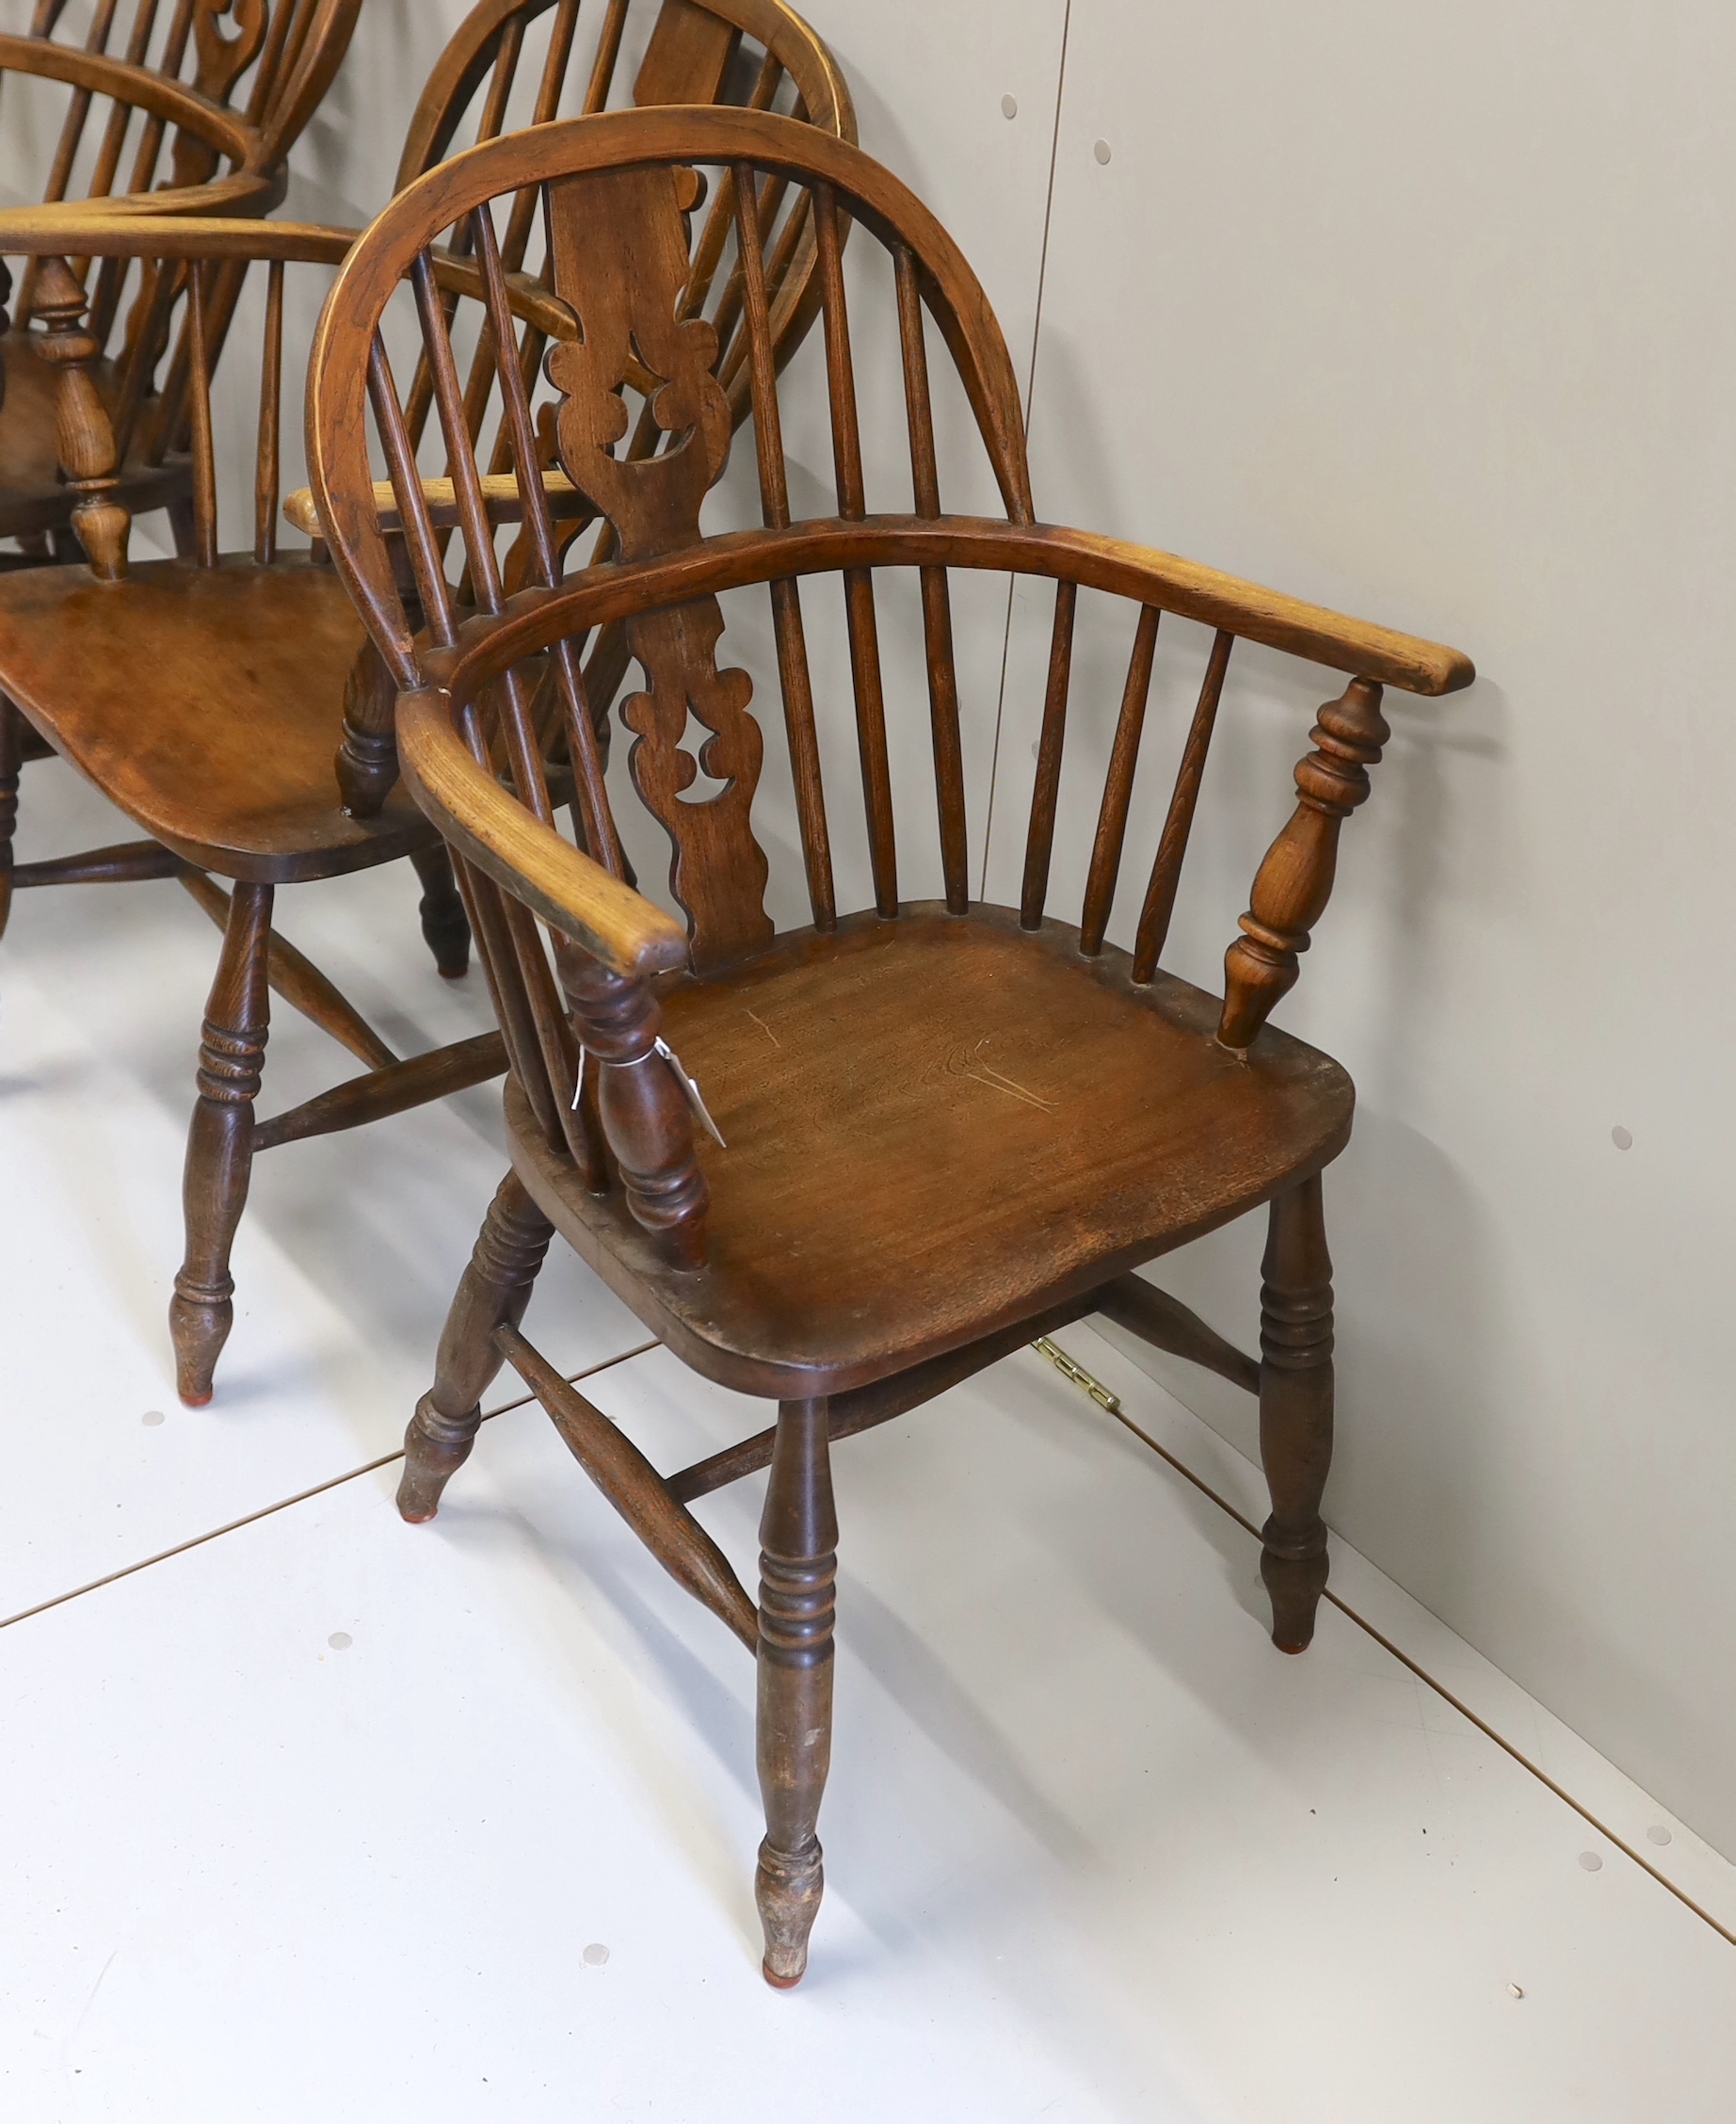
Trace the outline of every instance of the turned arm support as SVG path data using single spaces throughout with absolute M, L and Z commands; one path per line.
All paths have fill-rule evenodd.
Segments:
M 34 314 L 43 321 L 40 353 L 59 372 L 56 393 L 57 449 L 60 470 L 77 498 L 72 510 L 72 524 L 99 580 L 117 581 L 125 576 L 131 514 L 112 498 L 119 482 L 119 448 L 111 416 L 90 371 L 101 352 L 98 341 L 82 324 L 88 305 L 87 294 L 64 257 L 44 258 L 37 278 L 33 300 Z
M 1377 763 L 1390 732 L 1381 710 L 1382 687 L 1370 679 L 1358 679 L 1321 710 L 1310 735 L 1314 748 L 1295 767 L 1296 809 L 1261 863 L 1239 936 L 1225 955 L 1226 991 L 1217 1038 L 1225 1048 L 1243 1053 L 1251 1045 L 1272 1009 L 1299 977 L 1299 954 L 1309 948 L 1310 933 L 1328 903 L 1335 877 L 1339 835 L 1343 822 L 1370 795 L 1369 769 Z

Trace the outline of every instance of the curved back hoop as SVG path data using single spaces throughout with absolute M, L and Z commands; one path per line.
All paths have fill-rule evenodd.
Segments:
M 481 0 L 447 44 L 427 80 L 407 136 L 394 188 L 400 191 L 449 155 L 465 115 L 487 88 L 474 144 L 513 129 L 513 116 L 538 124 L 566 116 L 596 115 L 609 106 L 630 0 L 613 0 L 599 13 L 594 45 L 578 48 L 578 0 Z M 764 82 L 768 60 L 789 86 L 794 116 L 854 142 L 857 123 L 846 84 L 824 42 L 780 0 L 665 0 L 631 90 L 635 106 L 737 101 L 731 83 L 747 57 L 757 79 L 749 107 L 770 108 L 779 84 Z M 510 112 L 530 26 L 554 11 L 534 103 L 520 114 Z M 571 88 L 583 78 L 582 98 Z
M 774 284 L 773 272 L 794 229 L 813 231 L 812 299 L 825 310 L 841 515 L 862 514 L 860 462 L 840 254 L 845 219 L 871 232 L 894 256 L 908 357 L 919 302 L 935 320 L 959 373 L 1010 519 L 1033 521 L 1019 389 L 999 323 L 964 255 L 919 198 L 857 147 L 788 119 L 747 110 L 685 108 L 622 113 L 553 125 L 470 151 L 435 169 L 394 201 L 348 256 L 323 312 L 309 369 L 309 473 L 335 560 L 400 687 L 420 684 L 416 618 L 426 618 L 434 643 L 456 639 L 440 576 L 417 565 L 415 601 L 401 596 L 368 454 L 368 413 L 373 410 L 402 524 L 412 528 L 418 502 L 393 404 L 394 378 L 379 327 L 401 283 L 430 277 L 436 238 L 468 227 L 498 249 L 490 204 L 509 194 L 540 193 L 550 233 L 553 293 L 574 313 L 584 334 L 551 356 L 561 468 L 636 554 L 666 550 L 698 537 L 698 503 L 722 468 L 715 417 L 731 383 L 753 398 L 768 522 L 790 522 L 776 409 L 774 348 L 809 288 Z M 699 398 L 710 469 L 690 497 L 691 523 L 624 530 L 627 494 L 604 492 L 617 435 L 576 438 L 578 384 L 611 397 L 631 387 L 643 396 L 662 460 L 694 462 L 687 397 L 665 399 L 673 376 L 650 360 L 635 333 L 656 330 L 654 298 L 667 288 L 683 320 L 696 319 L 695 282 L 703 272 L 708 293 L 719 267 L 725 230 L 733 243 L 741 330 L 731 376 L 715 327 L 703 338 L 674 330 L 665 350 Z M 711 213 L 720 236 L 688 248 L 683 221 L 699 190 L 691 178 L 700 166 L 724 172 Z M 598 304 L 623 338 L 607 351 L 622 372 L 605 383 L 576 353 L 593 343 L 584 316 Z M 912 444 L 932 456 L 924 361 L 920 413 L 912 396 Z M 487 572 L 490 545 L 479 520 L 466 534 L 469 571 Z M 531 410 L 517 364 L 506 364 L 502 386 Z M 515 452 L 512 466 L 530 509 L 538 488 Z M 759 181 L 749 201 L 740 180 L 749 169 Z M 432 321 L 420 304 L 426 343 Z
M 56 39 L 66 0 L 40 0 L 29 36 L 0 36 L 0 73 L 9 72 L 64 83 L 72 92 L 42 195 L 45 203 L 101 201 L 105 212 L 208 213 L 275 204 L 282 190 L 284 160 L 335 77 L 359 16 L 362 0 L 136 0 L 122 38 L 118 0 L 98 0 L 82 44 Z M 100 133 L 89 132 L 94 105 L 108 106 Z M 167 182 L 158 182 L 165 146 L 170 158 Z

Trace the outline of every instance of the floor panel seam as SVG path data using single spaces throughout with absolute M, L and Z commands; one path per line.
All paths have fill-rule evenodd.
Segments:
M 403 1458 L 403 1447 L 158 1553 L 0 1619 L 0 1630 L 7 1629 L 117 1583 L 358 1479 Z M 653 1340 L 568 1376 L 570 1384 L 589 1378 L 638 1358 L 661 1345 Z M 483 1413 L 483 1423 L 523 1407 L 537 1399 L 528 1392 Z
M 1324 1598 L 1554 1795 L 1728 1944 L 1736 1948 L 1736 1932 L 1726 1926 L 1442 1683 L 1328 1586 Z M 1219 1508 L 1258 1543 L 1262 1531 L 1200 1476 L 1118 1408 L 1106 1411 Z

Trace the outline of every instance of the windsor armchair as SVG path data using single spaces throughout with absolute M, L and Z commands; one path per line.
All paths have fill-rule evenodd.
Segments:
M 208 215 L 268 211 L 282 198 L 288 153 L 321 102 L 346 51 L 362 0 L 136 0 L 118 53 L 119 0 L 95 0 L 82 45 L 56 39 L 67 0 L 40 0 L 29 37 L 0 36 L 0 72 L 62 85 L 68 92 L 43 197 L 70 223 L 82 212 Z M 166 507 L 183 540 L 189 534 L 191 507 L 185 388 L 155 389 L 169 351 L 172 277 L 148 270 L 125 309 L 120 262 L 84 259 L 74 276 L 88 296 L 88 351 L 80 366 L 114 414 L 119 448 L 115 498 L 135 514 Z M 33 259 L 18 292 L 15 322 L 0 309 L 0 357 L 6 394 L 0 407 L 0 538 L 15 539 L 21 551 L 0 557 L 0 568 L 82 557 L 70 521 L 75 495 L 59 475 L 56 360 L 69 354 L 68 335 L 52 328 L 70 293 L 63 276 L 44 289 Z M 232 279 L 216 289 L 210 354 L 218 357 L 239 283 Z M 0 255 L 8 254 L 9 214 L 0 213 Z M 230 100 L 245 84 L 248 100 L 238 111 Z M 50 330 L 29 329 L 40 314 Z
M 409 1433 L 399 1510 L 426 1521 L 477 1436 L 481 1394 L 504 1361 L 519 1371 L 587 1472 L 671 1573 L 757 1656 L 759 1765 L 767 1826 L 755 1877 L 769 1982 L 798 1982 L 823 1883 L 816 1821 L 829 1758 L 836 1537 L 828 1457 L 835 1441 L 914 1408 L 1021 1344 L 1096 1309 L 1257 1392 L 1273 1504 L 1262 1557 L 1280 1647 L 1306 1647 L 1327 1570 L 1321 1503 L 1332 1432 L 1331 1295 L 1320 1173 L 1349 1138 L 1354 1090 L 1340 1066 L 1266 1023 L 1328 898 L 1338 839 L 1386 739 L 1382 687 L 1440 695 L 1474 675 L 1457 652 L 1304 604 L 1162 554 L 1035 522 L 1016 382 L 997 322 L 961 254 L 918 200 L 858 150 L 768 115 L 676 110 L 551 128 L 462 156 L 409 188 L 348 257 L 323 315 L 310 374 L 309 462 L 334 555 L 396 685 L 403 773 L 452 847 L 507 1041 L 511 1169 L 490 1207 Z M 451 469 L 467 607 L 401 442 L 400 389 L 382 326 L 404 281 L 425 288 L 437 238 L 468 230 L 506 345 L 494 201 L 541 188 L 556 294 L 581 321 L 538 379 L 506 358 L 498 365 L 529 560 L 516 587 L 499 563 L 480 460 L 459 449 Z M 1160 970 L 1167 922 L 1231 652 L 1241 638 L 1347 673 L 1296 773 L 1297 810 L 1259 867 L 1220 1000 Z M 1053 580 L 1056 613 L 1021 906 L 972 902 L 950 580 L 959 569 Z M 774 1426 L 666 1478 L 521 1333 L 529 1290 L 557 1231 L 697 1373 L 779 1405 Z M 1133 608 L 1133 644 L 1079 922 L 1046 911 L 1079 591 L 1106 592 Z M 1204 620 L 1215 635 L 1131 955 L 1106 940 L 1161 615 Z M 896 570 L 920 579 L 943 901 L 904 902 L 893 803 L 876 581 Z M 837 512 L 793 523 L 767 267 L 796 217 L 815 232 Z M 714 332 L 683 317 L 682 291 L 696 269 L 681 212 L 701 171 L 730 208 L 763 523 L 701 537 L 699 515 L 729 449 L 727 375 Z M 768 598 L 812 924 L 776 934 L 753 811 L 764 744 L 747 672 L 720 665 L 721 593 L 756 588 Z M 846 220 L 891 253 L 913 508 L 870 515 L 841 243 Z M 839 908 L 803 603 L 826 576 L 839 578 L 847 622 L 873 903 Z M 1132 1271 L 1258 1206 L 1270 1207 L 1258 1362 Z M 628 882 L 587 696 L 584 646 L 619 625 L 644 680 L 622 702 L 634 791 L 668 835 L 678 922 Z M 951 354 L 1001 491 L 1004 520 L 941 513 L 926 323 Z M 768 1465 L 757 1603 L 689 1509 L 694 1499 Z M 564 574 L 538 443 L 552 427 L 565 476 L 614 526 L 616 559 Z M 456 376 L 436 306 L 423 299 L 419 324 L 447 427 L 462 430 Z M 544 768 L 538 717 L 554 704 L 571 748 L 571 840 Z M 632 397 L 647 409 L 666 446 L 635 462 L 617 454 Z M 415 601 L 394 568 L 385 509 L 406 529 Z M 723 788 L 685 801 L 701 769 Z M 689 709 L 708 734 L 685 751 Z
M 281 547 L 278 529 L 286 268 L 337 264 L 357 232 L 201 216 L 163 221 L 88 210 L 76 225 L 80 249 L 119 266 L 139 259 L 171 292 L 182 350 L 170 371 L 189 433 L 190 550 L 181 559 L 131 565 L 115 429 L 93 385 L 62 412 L 72 524 L 90 563 L 0 575 L 0 928 L 14 887 L 176 877 L 224 932 L 205 1022 L 185 1178 L 186 1252 L 169 1311 L 181 1395 L 204 1403 L 233 1315 L 229 1257 L 258 1150 L 395 1114 L 500 1073 L 506 1061 L 499 1032 L 400 1059 L 339 991 L 271 926 L 280 889 L 409 857 L 421 877 L 423 930 L 442 974 L 464 973 L 471 934 L 442 839 L 397 782 L 392 684 L 325 553 L 316 518 L 293 496 L 287 512 L 313 539 L 300 551 Z M 495 260 L 508 288 L 504 308 L 484 303 L 481 269 L 458 244 L 441 257 L 425 285 L 448 347 L 474 315 L 480 334 L 454 426 L 442 378 L 426 366 L 410 394 L 401 448 L 491 458 L 495 353 L 530 367 L 575 330 L 570 312 L 543 290 L 530 196 Z M 782 95 L 817 124 L 849 126 L 849 102 L 822 46 L 778 0 L 663 0 L 631 90 L 636 97 L 720 94 L 746 74 L 746 93 L 766 107 Z M 406 151 L 411 164 L 443 153 L 466 111 L 480 103 L 479 131 L 494 137 L 508 111 L 527 24 L 548 18 L 532 116 L 546 121 L 573 78 L 592 113 L 609 95 L 628 0 L 608 0 L 596 52 L 574 76 L 577 0 L 486 0 L 436 75 Z M 249 264 L 265 271 L 252 550 L 220 553 L 209 380 L 217 322 L 233 314 Z M 10 850 L 24 730 L 72 762 L 152 837 L 137 844 L 13 867 Z M 324 1027 L 367 1071 L 284 1114 L 256 1122 L 270 990 Z M 76 383 L 93 352 L 78 323 L 88 292 L 65 256 L 66 218 L 46 211 L 8 217 L 4 242 L 41 260 L 35 298 L 53 361 Z M 793 243 L 780 268 L 780 339 L 786 349 L 814 314 L 812 241 Z M 596 522 L 595 512 L 551 469 L 549 499 L 566 540 Z M 739 303 L 723 279 L 711 290 L 716 330 L 739 337 Z M 442 526 L 455 521 L 451 490 L 428 486 Z M 503 522 L 521 513 L 497 478 L 491 507 Z M 422 432 L 438 398 L 438 431 Z

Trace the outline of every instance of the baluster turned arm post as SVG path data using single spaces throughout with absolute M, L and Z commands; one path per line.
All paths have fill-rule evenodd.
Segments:
M 57 416 L 59 460 L 68 484 L 81 496 L 72 511 L 72 523 L 96 576 L 107 582 L 125 577 L 131 514 L 110 497 L 119 482 L 119 452 L 112 421 L 89 369 L 102 351 L 97 338 L 79 324 L 88 308 L 86 291 L 63 257 L 44 258 L 36 278 L 32 306 L 46 327 L 40 352 L 58 370 Z
M 1371 680 L 1354 679 L 1340 699 L 1323 705 L 1310 735 L 1314 748 L 1295 767 L 1297 808 L 1260 865 L 1239 937 L 1226 953 L 1226 993 L 1217 1039 L 1233 1052 L 1248 1049 L 1274 1007 L 1298 978 L 1298 958 L 1331 895 L 1342 824 L 1370 794 L 1369 775 L 1391 732 L 1381 712 L 1382 687 Z
M 587 1053 L 587 1067 L 597 1070 L 599 1110 L 603 1134 L 618 1166 L 631 1213 L 677 1267 L 698 1270 L 705 1263 L 705 1218 L 710 1191 L 697 1162 L 692 1114 L 674 1074 L 656 1051 L 662 1013 L 648 982 L 619 974 L 575 945 L 557 947 L 557 968 Z

